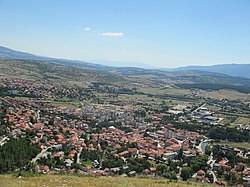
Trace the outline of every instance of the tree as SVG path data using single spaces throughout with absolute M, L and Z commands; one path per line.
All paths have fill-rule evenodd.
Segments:
M 129 164 L 129 167 L 130 171 L 142 172 L 145 169 L 149 169 L 151 165 L 147 160 L 141 158 L 138 158 L 134 159 L 128 160 Z
M 39 147 L 35 144 L 31 145 L 30 144 L 28 140 L 24 138 L 20 138 L 22 139 L 12 139 L 2 146 L 0 146 L 0 173 L 2 173 L 14 171 L 17 169 L 22 170 L 27 170 L 29 167 L 30 160 L 36 156 L 40 151 Z
M 30 116 L 30 121 L 33 125 L 34 124 L 38 121 L 34 118 L 36 117 Z
M 54 125 L 54 119 L 52 117 L 49 121 L 49 125 Z
M 166 172 L 168 171 L 168 167 L 167 166 L 163 164 L 158 164 L 160 165 L 157 165 L 156 169 L 157 169 L 156 173 L 157 171 L 157 174 L 161 175 Z
M 102 141 L 101 140 L 100 145 L 103 151 L 104 150 L 107 148 L 108 144 L 108 142 L 106 141 Z
M 182 159 L 183 155 L 183 149 L 182 147 L 179 151 L 177 158 L 180 160 Z
M 201 169 L 204 170 L 206 170 L 207 166 L 207 160 L 208 162 L 207 155 L 202 155 L 204 156 L 198 156 L 194 158 L 190 161 L 190 166 L 194 172 L 195 172 Z
M 213 180 L 213 175 L 211 174 L 206 174 L 205 177 L 209 179 L 210 183 L 211 183 L 215 182 Z
M 77 164 L 77 153 L 75 153 L 73 159 L 75 164 L 76 162 Z
M 192 175 L 192 168 L 188 167 L 183 167 L 181 172 L 181 176 L 184 181 L 187 181 Z

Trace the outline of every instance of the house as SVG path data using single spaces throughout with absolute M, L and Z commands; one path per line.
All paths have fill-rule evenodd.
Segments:
M 227 186 L 227 182 L 225 181 L 221 181 L 217 180 L 219 181 L 215 181 L 216 184 L 220 186 Z
M 169 151 L 167 153 L 166 151 L 163 155 L 163 159 L 168 159 L 169 160 L 173 159 L 177 156 L 177 152 Z
M 199 176 L 204 177 L 206 173 L 206 172 L 202 170 L 198 170 L 200 171 L 197 171 L 197 176 Z
M 186 158 L 191 158 L 196 157 L 196 154 L 192 153 L 191 151 L 187 150 L 188 151 L 183 151 L 183 157 Z
M 109 171 L 114 174 L 119 174 L 120 170 L 120 168 L 118 167 L 114 167 L 116 168 L 111 168 Z
M 136 171 L 130 171 L 128 174 L 128 176 L 133 177 L 137 176 L 136 175 Z

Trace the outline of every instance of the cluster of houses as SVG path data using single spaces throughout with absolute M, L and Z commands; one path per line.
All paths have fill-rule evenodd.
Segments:
M 230 161 L 226 159 L 223 159 L 217 163 L 214 164 L 213 170 L 217 175 L 217 173 L 219 169 L 223 169 L 224 172 L 222 173 L 229 175 L 236 174 L 234 175 L 238 178 L 242 177 L 243 181 L 246 182 L 250 181 L 250 168 L 246 167 L 246 164 L 240 162 L 236 164 L 234 168 L 226 164 Z M 224 180 L 218 180 L 217 177 L 215 181 L 209 181 L 212 180 L 207 177 L 207 173 L 209 175 L 213 175 L 211 174 L 211 170 L 203 171 L 205 170 L 199 170 L 192 176 L 192 178 L 196 179 L 197 182 L 208 183 L 214 182 L 215 184 L 223 186 L 227 186 L 228 184 L 229 183 Z M 242 185 L 237 185 L 240 186 Z
M 175 158 L 181 148 L 184 150 L 184 156 L 189 157 L 195 156 L 198 151 L 195 147 L 190 145 L 197 143 L 194 141 L 205 137 L 197 133 L 176 129 L 171 125 L 161 125 L 161 128 L 155 131 L 156 126 L 164 116 L 155 114 L 156 121 L 146 123 L 132 117 L 133 111 L 119 111 L 116 113 L 109 113 L 105 110 L 97 109 L 100 113 L 91 107 L 86 107 L 86 111 L 82 108 L 77 110 L 69 110 L 59 107 L 54 107 L 41 103 L 37 103 L 27 100 L 21 100 L 10 98 L 1 98 L 2 113 L 4 108 L 6 117 L 2 120 L 7 124 L 12 124 L 5 130 L 12 136 L 21 136 L 32 135 L 32 143 L 38 143 L 41 151 L 32 161 L 36 166 L 36 170 L 45 173 L 49 173 L 58 172 L 66 169 L 51 168 L 38 161 L 50 157 L 64 161 L 67 171 L 72 172 L 71 166 L 74 160 L 75 155 L 81 154 L 82 148 L 92 151 L 100 151 L 100 142 L 105 141 L 115 154 L 118 157 L 124 160 L 135 156 L 144 157 L 154 160 L 159 156 L 166 160 Z M 121 120 L 122 124 L 131 128 L 132 130 L 128 132 L 122 130 L 111 125 L 108 127 L 103 127 L 99 133 L 90 133 L 90 120 L 96 120 L 96 125 L 98 125 L 98 119 L 105 115 L 107 120 Z M 74 114 L 77 116 L 80 114 L 88 114 L 89 118 L 87 120 L 77 119 L 65 119 L 62 114 L 67 111 L 67 114 Z M 92 171 L 96 171 L 100 163 L 96 160 L 92 160 L 92 167 L 83 169 L 94 175 Z M 129 148 L 120 152 L 118 151 L 123 145 L 135 143 L 137 148 Z M 65 153 L 62 148 L 65 145 L 70 148 L 69 152 Z M 144 173 L 152 173 L 154 169 L 151 170 Z M 81 163 L 80 157 L 76 163 Z M 150 130 L 146 133 L 145 128 Z M 86 142 L 86 137 L 88 140 L 88 145 Z M 146 126 L 142 129 L 143 124 Z
M 78 173 L 94 176 L 104 176 L 116 174 L 120 174 L 121 168 L 102 168 L 101 160 L 96 159 L 90 160 L 90 165 L 83 165 L 82 154 L 83 149 L 95 152 L 101 151 L 100 142 L 106 142 L 108 147 L 111 149 L 114 156 L 125 161 L 130 158 L 138 157 L 150 160 L 155 161 L 160 157 L 162 161 L 174 160 L 182 148 L 183 153 L 183 158 L 192 158 L 203 153 L 197 145 L 207 137 L 198 133 L 174 128 L 172 124 L 161 124 L 165 116 L 172 115 L 177 115 L 181 119 L 216 125 L 220 119 L 213 116 L 213 113 L 203 106 L 198 107 L 191 104 L 180 104 L 173 107 L 165 113 L 151 111 L 146 114 L 150 120 L 146 120 L 146 116 L 137 115 L 134 108 L 128 106 L 127 104 L 136 104 L 144 112 L 146 104 L 141 101 L 134 100 L 122 102 L 118 100 L 102 104 L 93 103 L 89 104 L 82 104 L 81 108 L 73 109 L 52 106 L 45 103 L 39 103 L 28 100 L 22 100 L 4 97 L 0 97 L 0 112 L 4 114 L 3 124 L 10 124 L 5 129 L 9 137 L 0 137 L 0 146 L 6 143 L 10 137 L 24 137 L 28 135 L 32 138 L 31 143 L 39 145 L 41 151 L 32 161 L 35 166 L 35 171 L 42 173 L 54 174 L 62 172 L 75 173 L 76 169 L 73 166 L 74 162 L 82 166 Z M 68 88 L 58 85 L 50 85 L 46 84 L 24 80 L 2 79 L 2 83 L 9 88 L 9 93 L 14 95 L 22 93 L 27 95 L 31 94 L 40 97 L 53 97 L 57 98 L 63 96 L 79 97 L 83 98 L 88 95 L 79 95 L 79 91 L 73 87 Z M 215 173 L 222 168 L 223 170 L 243 177 L 244 181 L 250 181 L 250 170 L 247 165 L 238 162 L 233 168 L 227 163 L 230 161 L 224 158 L 218 162 L 214 162 L 213 169 Z M 198 181 L 203 182 L 210 182 L 206 175 L 212 171 L 208 171 L 199 170 L 193 177 Z M 59 167 L 51 167 L 43 161 L 49 158 L 56 160 L 63 164 Z M 151 167 L 144 170 L 142 174 L 151 175 L 156 172 L 157 168 Z M 235 149 L 238 155 L 245 157 L 250 156 L 238 149 Z M 135 143 L 136 147 L 129 147 L 121 151 L 122 146 Z M 99 128 L 97 126 L 104 122 L 108 122 L 111 125 Z M 228 185 L 225 181 L 219 180 L 215 181 L 219 185 Z M 123 128 L 115 127 L 114 123 L 121 122 Z M 134 176 L 138 174 L 134 171 L 129 171 L 127 175 Z M 124 165 L 121 170 L 127 170 L 128 166 Z M 64 150 L 65 146 L 69 148 L 69 152 Z M 66 116 L 75 116 L 75 118 L 69 118 Z

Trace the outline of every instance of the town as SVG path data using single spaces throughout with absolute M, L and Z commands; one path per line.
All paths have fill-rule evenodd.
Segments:
M 15 171 L 23 172 L 23 170 L 46 174 L 58 174 L 62 173 L 95 176 L 152 177 L 161 177 L 171 180 L 187 180 L 202 183 L 214 183 L 218 185 L 233 185 L 246 183 L 250 181 L 250 152 L 249 147 L 240 146 L 236 147 L 225 145 L 227 141 L 238 142 L 249 142 L 249 124 L 238 125 L 236 129 L 227 126 L 228 120 L 233 120 L 225 114 L 235 111 L 242 119 L 248 117 L 250 113 L 249 105 L 243 100 L 216 99 L 199 96 L 199 102 L 194 101 L 193 95 L 198 91 L 173 99 L 171 95 L 167 96 L 150 95 L 142 92 L 134 87 L 122 88 L 91 85 L 86 88 L 81 88 L 75 85 L 71 86 L 55 85 L 40 81 L 33 81 L 18 79 L 2 79 L 0 103 L 0 158 L 9 157 L 8 161 L 0 159 L 0 172 Z M 8 149 L 10 145 L 19 146 L 31 146 L 25 159 L 21 157 L 10 156 L 10 151 L 19 151 Z

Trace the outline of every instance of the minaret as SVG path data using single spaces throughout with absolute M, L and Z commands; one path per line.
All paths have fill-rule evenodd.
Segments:
M 40 110 L 38 108 L 37 115 L 37 121 L 41 120 L 40 119 Z

